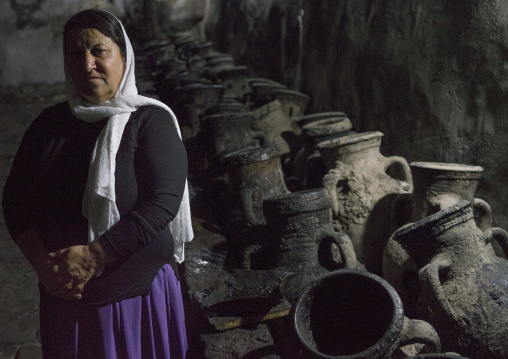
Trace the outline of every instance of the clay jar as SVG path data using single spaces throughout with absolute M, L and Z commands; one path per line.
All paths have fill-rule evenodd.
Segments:
M 382 253 L 390 234 L 389 222 L 391 201 L 397 194 L 410 192 L 412 188 L 412 181 L 409 166 L 404 158 L 398 156 L 384 157 L 379 151 L 383 134 L 378 131 L 353 134 L 321 142 L 316 145 L 321 154 L 328 172 L 323 179 L 323 187 L 327 189 L 331 198 L 334 221 L 340 231 L 347 233 L 353 242 L 357 258 L 366 266 L 367 270 L 377 274 L 381 274 Z M 387 174 L 387 170 L 393 168 L 399 169 L 402 174 L 400 180 Z
M 299 299 L 293 310 L 294 326 L 298 338 L 307 352 L 304 358 L 365 359 L 392 358 L 392 354 L 400 347 L 415 343 L 427 344 L 431 351 L 440 352 L 439 338 L 432 326 L 422 320 L 410 320 L 405 317 L 401 301 L 396 291 L 383 279 L 371 273 L 350 269 L 340 269 L 322 276 L 314 281 Z
M 490 206 L 484 201 L 475 197 L 475 193 L 483 172 L 483 167 L 457 164 L 426 162 L 414 162 L 410 164 L 413 181 L 414 189 L 412 194 L 404 194 L 397 197 L 392 204 L 392 230 L 396 230 L 405 223 L 418 221 L 463 200 L 473 201 L 478 225 L 481 231 L 491 227 L 492 217 Z M 418 283 L 416 266 L 407 253 L 397 242 L 390 238 L 385 247 L 383 255 L 383 276 L 400 294 L 407 312 L 412 312 L 418 297 Z M 488 250 L 494 255 L 492 247 L 489 243 Z
M 303 188 L 315 188 L 322 187 L 322 179 L 325 174 L 325 170 L 321 155 L 316 147 L 318 143 L 328 139 L 340 137 L 349 134 L 352 128 L 351 122 L 348 117 L 341 116 L 337 117 L 332 115 L 331 117 L 320 119 L 309 123 L 302 127 L 303 133 L 302 135 L 304 147 L 298 152 L 293 160 L 291 171 L 292 175 L 301 180 Z
M 326 190 L 322 188 L 296 192 L 276 197 L 265 199 L 263 203 L 263 212 L 268 226 L 267 231 L 271 237 L 261 250 L 260 258 L 266 261 L 267 258 L 275 257 L 274 265 L 263 269 L 274 269 L 278 271 L 293 272 L 297 274 L 290 279 L 285 278 L 283 288 L 283 296 L 291 302 L 295 302 L 308 283 L 314 280 L 321 275 L 339 267 L 350 268 L 356 268 L 357 264 L 353 247 L 349 238 L 346 234 L 334 232 L 331 217 L 331 206 L 329 196 Z
M 288 118 L 300 118 L 304 113 L 305 109 L 310 101 L 310 97 L 298 91 L 287 89 L 275 89 L 270 92 L 271 99 L 275 100 L 279 100 L 281 102 L 284 112 Z
M 222 113 L 204 116 L 201 121 L 201 127 L 203 131 L 203 137 L 208 138 L 207 144 L 211 154 L 221 156 L 242 149 L 250 147 L 255 147 L 260 141 L 265 139 L 264 133 L 253 131 L 251 127 L 253 117 L 253 113 L 246 112 Z
M 187 85 L 177 88 L 174 94 L 178 104 L 174 107 L 181 126 L 182 138 L 185 141 L 196 136 L 200 129 L 200 118 L 208 108 L 212 107 L 220 103 L 225 92 L 225 88 L 221 85 L 205 84 L 198 84 L 197 83 Z
M 286 89 L 286 86 L 275 81 L 263 78 L 248 78 L 247 80 L 250 90 L 245 97 L 244 102 L 250 106 L 254 107 L 258 107 L 268 102 L 272 101 L 271 92 L 276 89 Z
M 394 240 L 400 243 L 415 262 L 419 270 L 419 277 L 422 290 L 418 305 L 420 317 L 426 319 L 433 325 L 440 336 L 444 351 L 466 353 L 473 358 L 482 358 L 499 359 L 508 357 L 508 264 L 507 260 L 490 255 L 485 245 L 494 239 L 498 241 L 506 253 L 508 252 L 508 234 L 502 229 L 492 228 L 482 232 L 475 223 L 472 204 L 468 201 L 463 201 L 411 224 L 402 227 L 393 234 Z
M 248 112 L 248 108 L 242 103 L 236 100 L 229 96 L 224 95 L 221 102 L 214 106 L 209 108 L 205 112 L 204 116 L 210 115 L 223 114 L 227 113 Z
M 245 249 L 255 241 L 259 241 L 260 237 L 253 239 L 251 229 L 262 226 L 266 226 L 266 220 L 263 214 L 263 201 L 268 198 L 279 196 L 290 193 L 285 183 L 280 160 L 280 152 L 276 145 L 270 144 L 258 148 L 243 150 L 230 153 L 224 156 L 222 160 L 223 165 L 229 177 L 230 185 L 227 202 L 231 206 L 226 215 L 226 236 L 228 240 L 228 249 L 236 259 L 242 262 Z
M 248 67 L 244 66 L 235 66 L 230 68 L 223 70 L 217 74 L 220 84 L 224 86 L 226 95 L 230 96 L 235 99 L 242 100 L 247 93 L 250 92 L 250 88 L 247 82 Z
M 279 100 L 275 100 L 253 110 L 254 118 L 252 125 L 253 129 L 261 131 L 266 134 L 268 143 L 272 143 L 277 144 L 281 152 L 282 157 L 281 161 L 285 168 L 290 161 L 290 154 L 292 150 L 296 151 L 296 137 L 295 133 L 296 125 L 295 121 L 287 116 L 281 103 Z

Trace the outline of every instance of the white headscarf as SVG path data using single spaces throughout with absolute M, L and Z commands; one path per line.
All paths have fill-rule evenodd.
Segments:
M 122 27 L 126 45 L 126 69 L 120 85 L 115 97 L 110 100 L 96 104 L 90 103 L 81 98 L 72 80 L 66 71 L 66 81 L 68 102 L 74 116 L 88 122 L 94 122 L 109 117 L 107 124 L 99 135 L 92 154 L 83 203 L 83 214 L 88 218 L 89 232 L 89 243 L 98 238 L 118 221 L 120 217 L 115 200 L 115 174 L 116 156 L 124 129 L 131 113 L 137 110 L 140 106 L 155 105 L 168 111 L 181 139 L 179 126 L 174 114 L 168 106 L 157 100 L 139 95 L 135 84 L 133 48 L 122 24 L 117 19 Z M 178 213 L 169 225 L 175 244 L 175 259 L 180 264 L 184 259 L 184 243 L 193 240 L 193 232 L 191 218 L 188 185 L 186 180 L 183 196 Z

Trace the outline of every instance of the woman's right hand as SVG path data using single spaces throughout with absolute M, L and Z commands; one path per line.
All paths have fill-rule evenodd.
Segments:
M 65 299 L 81 299 L 82 288 L 74 286 L 63 278 L 59 272 L 60 266 L 59 261 L 55 259 L 55 255 L 46 250 L 42 242 L 42 237 L 37 229 L 32 228 L 24 231 L 14 240 L 27 260 L 35 271 L 39 280 L 49 294 Z
M 47 253 L 47 255 L 35 261 L 32 265 L 39 279 L 39 280 L 49 294 L 65 299 L 80 299 L 83 288 L 80 286 L 73 285 L 72 280 L 67 280 L 62 276 L 60 263 L 54 257 L 56 256 L 52 253 Z

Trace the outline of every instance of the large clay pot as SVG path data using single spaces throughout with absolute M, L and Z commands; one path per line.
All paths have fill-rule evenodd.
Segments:
M 381 274 L 382 253 L 390 234 L 390 209 L 393 198 L 399 194 L 411 192 L 412 188 L 412 180 L 409 166 L 406 160 L 400 156 L 385 157 L 379 151 L 383 134 L 376 132 L 357 133 L 321 142 L 316 145 L 322 156 L 328 172 L 323 179 L 323 187 L 327 189 L 331 197 L 334 220 L 339 230 L 348 234 L 353 242 L 357 258 L 366 266 L 367 270 L 377 274 Z M 402 174 L 400 180 L 387 174 L 388 170 L 394 168 L 399 169 Z
M 248 107 L 242 103 L 236 100 L 230 96 L 224 95 L 221 102 L 214 106 L 209 108 L 205 112 L 204 116 L 210 115 L 223 114 L 227 113 L 248 112 Z
M 275 81 L 269 79 L 261 78 L 250 78 L 246 80 L 249 84 L 250 90 L 244 100 L 244 101 L 248 106 L 253 108 L 261 106 L 273 100 L 270 94 L 273 90 L 280 89 L 286 89 L 287 86 Z
M 285 112 L 283 106 L 279 100 L 275 100 L 253 110 L 252 111 L 254 118 L 252 124 L 253 129 L 264 132 L 267 137 L 267 142 L 277 144 L 281 152 L 281 160 L 284 170 L 290 164 L 291 154 L 296 152 L 297 144 L 295 132 L 296 128 L 295 120 L 288 117 Z
M 209 149 L 212 154 L 221 156 L 238 150 L 257 146 L 258 143 L 265 140 L 265 136 L 262 132 L 253 130 L 251 126 L 253 118 L 253 113 L 248 112 L 222 113 L 204 116 L 201 121 L 201 127 L 203 131 L 203 137 L 206 137 Z
M 367 359 L 390 358 L 397 349 L 408 344 L 420 343 L 427 344 L 431 352 L 440 352 L 440 340 L 432 326 L 422 320 L 410 320 L 405 317 L 401 301 L 396 291 L 383 279 L 371 273 L 350 269 L 339 269 L 317 279 L 302 295 L 294 308 L 293 315 L 296 334 L 307 352 L 304 358 Z
M 326 173 L 324 164 L 320 154 L 316 147 L 318 143 L 329 139 L 344 136 L 350 133 L 352 128 L 352 124 L 349 118 L 341 116 L 337 117 L 332 114 L 332 117 L 324 118 L 311 122 L 302 127 L 303 148 L 297 153 L 293 160 L 291 171 L 292 175 L 300 180 L 303 188 L 315 188 L 322 187 L 322 179 Z
M 213 114 L 208 114 L 202 117 L 200 123 L 200 131 L 196 137 L 196 145 L 192 147 L 200 150 L 201 155 L 197 155 L 193 164 L 189 168 L 193 170 L 194 178 L 196 181 L 210 184 L 209 181 L 213 180 L 213 191 L 216 192 L 225 190 L 223 187 L 228 185 L 228 181 L 225 177 L 225 171 L 221 162 L 222 157 L 230 153 L 241 150 L 258 147 L 262 145 L 266 144 L 266 137 L 264 133 L 260 131 L 255 131 L 251 128 L 252 118 L 252 113 L 248 111 L 242 112 L 220 112 Z M 216 187 L 221 189 L 216 191 Z
M 413 259 L 420 270 L 419 277 L 422 290 L 418 306 L 421 317 L 429 321 L 439 334 L 445 351 L 465 353 L 473 358 L 492 359 L 508 358 L 508 261 L 491 255 L 485 245 L 494 239 L 498 240 L 506 254 L 508 250 L 508 235 L 504 230 L 497 228 L 488 229 L 482 232 L 475 223 L 472 202 L 463 201 L 414 223 L 409 224 L 396 231 L 393 236 Z
M 267 221 L 268 242 L 261 249 L 262 263 L 266 263 L 266 259 L 273 259 L 274 265 L 269 267 L 278 271 L 295 272 L 293 276 L 284 280 L 283 291 L 283 296 L 292 303 L 296 301 L 309 283 L 321 275 L 338 268 L 357 268 L 356 256 L 351 241 L 346 234 L 335 232 L 331 220 L 331 206 L 329 196 L 324 188 L 296 192 L 276 197 L 265 199 L 263 203 L 263 213 Z
M 246 66 L 235 66 L 223 70 L 217 74 L 220 84 L 225 87 L 225 94 L 234 98 L 238 100 L 242 100 L 247 93 L 251 91 L 247 81 L 248 69 Z
M 235 67 L 234 59 L 231 55 L 227 54 L 215 54 L 210 57 L 210 56 L 206 58 L 207 64 L 206 77 L 215 80 L 217 79 L 217 74 L 222 71 L 228 69 Z
M 225 92 L 225 88 L 220 85 L 194 83 L 186 85 L 175 89 L 174 96 L 176 99 L 176 105 L 174 109 L 179 122 L 182 135 L 182 140 L 185 141 L 196 136 L 200 129 L 200 119 L 208 108 L 212 107 L 220 103 Z
M 414 162 L 410 164 L 414 187 L 413 193 L 400 195 L 394 201 L 392 207 L 392 230 L 398 229 L 401 225 L 418 221 L 463 200 L 473 201 L 478 225 L 482 231 L 492 226 L 492 216 L 490 207 L 485 201 L 475 198 L 475 193 L 483 171 L 483 167 L 457 164 L 426 162 Z M 383 255 L 383 277 L 397 290 L 403 301 L 407 314 L 413 313 L 419 293 L 419 288 L 417 268 L 411 258 L 399 243 L 390 238 L 385 247 Z M 489 243 L 488 250 L 494 255 L 492 247 Z
M 273 100 L 278 100 L 281 102 L 284 112 L 288 118 L 300 118 L 304 113 L 305 109 L 310 101 L 310 97 L 305 94 L 298 91 L 287 89 L 274 89 L 269 93 Z
M 266 220 L 263 214 L 263 201 L 268 198 L 288 194 L 289 190 L 286 186 L 280 160 L 280 151 L 274 143 L 257 148 L 237 151 L 228 154 L 223 157 L 222 162 L 229 178 L 230 188 L 226 202 L 230 205 L 230 209 L 226 210 L 226 236 L 228 240 L 228 252 L 232 254 L 236 265 L 242 266 L 245 249 L 261 238 L 253 238 L 252 234 L 257 228 L 266 226 Z

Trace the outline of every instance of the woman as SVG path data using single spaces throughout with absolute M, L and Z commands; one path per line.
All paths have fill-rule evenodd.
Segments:
M 64 31 L 64 59 L 68 101 L 45 109 L 28 128 L 16 155 L 3 194 L 4 215 L 10 234 L 38 275 L 40 292 L 41 342 L 44 358 L 184 358 L 187 349 L 182 298 L 176 264 L 183 260 L 183 242 L 193 239 L 186 178 L 187 159 L 177 122 L 171 110 L 159 101 L 137 95 L 134 73 L 134 56 L 130 42 L 121 23 L 110 13 L 98 10 L 85 10 L 75 15 L 66 23 Z

